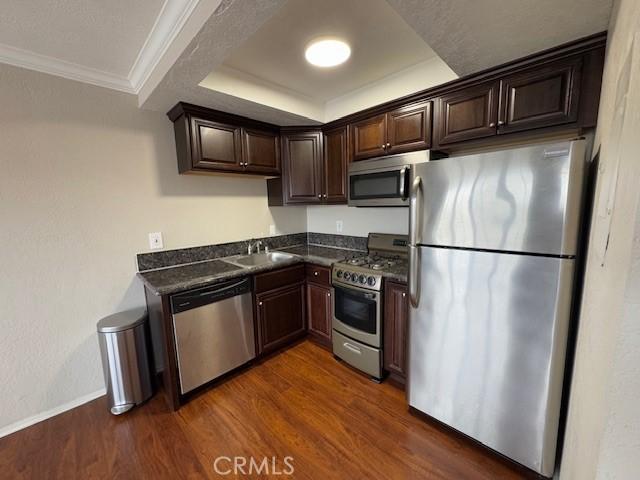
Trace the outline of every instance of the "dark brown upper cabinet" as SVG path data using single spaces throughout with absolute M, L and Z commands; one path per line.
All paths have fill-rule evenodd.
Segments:
M 279 135 L 275 132 L 246 128 L 242 131 L 243 145 L 243 156 L 245 163 L 245 169 L 252 172 L 270 174 L 280 174 Z
M 241 137 L 241 128 L 223 124 L 195 117 L 192 119 L 193 153 L 191 165 L 193 169 L 203 170 L 242 171 L 243 167 Z
M 437 144 L 441 145 L 491 136 L 497 134 L 497 119 L 499 82 L 491 82 L 486 84 L 476 85 L 439 97 L 436 102 L 435 135 Z
M 324 171 L 323 196 L 323 200 L 327 203 L 347 203 L 347 177 L 348 155 L 348 142 L 347 127 L 345 126 L 323 132 L 324 134 L 323 142 L 324 150 L 324 162 L 323 167 Z
M 281 131 L 283 173 L 282 177 L 268 180 L 268 202 L 270 206 L 302 204 L 347 203 L 347 175 L 348 151 L 347 126 L 321 132 L 317 129 L 307 130 Z
M 540 68 L 531 69 L 520 73 L 508 76 L 500 81 L 500 108 L 498 122 L 498 133 L 501 134 L 574 122 L 578 120 L 579 104 L 579 89 L 582 66 L 582 58 L 577 58 L 572 60 L 559 62 Z
M 377 156 L 384 155 L 386 150 L 386 114 L 382 114 L 356 122 L 351 125 L 353 144 L 353 152 L 354 160 L 358 160 Z
M 322 202 L 322 149 L 321 145 L 322 135 L 320 131 L 310 131 L 308 132 L 283 133 L 281 137 L 282 141 L 283 161 L 283 172 L 285 204 L 304 203 L 302 204 L 318 203 Z
M 392 111 L 359 121 L 351 123 L 351 133 L 353 140 L 353 160 L 360 160 L 372 157 L 424 149 L 430 147 L 431 133 L 431 102 L 422 102 L 418 104 L 401 107 Z
M 168 114 L 174 125 L 179 173 L 242 173 L 266 175 L 280 175 L 279 127 L 230 114 L 179 102 Z
M 430 147 L 431 133 L 432 127 L 431 102 L 427 102 L 416 105 L 412 105 L 400 108 L 387 113 L 387 133 L 386 154 L 393 154 L 425 149 Z

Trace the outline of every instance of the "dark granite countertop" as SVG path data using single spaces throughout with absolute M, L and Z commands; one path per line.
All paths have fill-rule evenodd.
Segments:
M 245 268 L 226 262 L 224 258 L 142 272 L 136 274 L 151 291 L 157 295 L 173 294 L 182 291 L 206 286 L 228 280 L 303 262 L 313 263 L 329 267 L 335 262 L 356 255 L 362 255 L 362 251 L 311 245 L 299 245 L 290 247 L 280 248 L 276 250 L 292 254 L 292 258 L 272 264 Z M 391 270 L 382 275 L 405 283 L 407 279 L 406 267 L 397 267 Z
M 300 245 L 298 246 L 282 248 L 277 250 L 297 255 L 298 255 L 304 258 L 307 262 L 321 265 L 329 267 L 336 262 L 357 255 L 361 255 L 365 252 L 361 251 L 313 245 Z

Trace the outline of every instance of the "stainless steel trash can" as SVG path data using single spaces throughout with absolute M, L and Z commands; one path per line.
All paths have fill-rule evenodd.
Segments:
M 147 347 L 147 315 L 144 308 L 137 309 L 118 313 L 105 317 L 98 322 L 97 327 L 108 401 L 111 413 L 117 415 L 125 412 L 148 399 L 152 394 L 152 386 L 149 359 Z

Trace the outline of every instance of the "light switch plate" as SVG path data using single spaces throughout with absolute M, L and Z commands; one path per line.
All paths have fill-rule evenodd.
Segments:
M 343 229 L 343 221 L 341 220 L 337 220 L 336 223 L 336 232 L 338 233 L 342 233 Z
M 274 236 L 272 235 L 276 235 L 276 229 L 275 225 L 271 224 L 269 226 L 269 235 Z
M 155 232 L 153 233 L 149 233 L 149 243 L 150 249 L 162 249 L 163 247 L 163 242 L 162 233 L 160 232 Z

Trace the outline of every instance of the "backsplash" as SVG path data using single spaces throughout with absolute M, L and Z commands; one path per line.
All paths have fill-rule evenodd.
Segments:
M 367 238 L 363 237 L 318 233 L 300 233 L 258 238 L 226 243 L 148 253 L 138 254 L 137 259 L 138 271 L 145 271 L 204 261 L 246 253 L 249 242 L 260 240 L 271 249 L 275 249 L 299 245 L 304 245 L 308 244 L 363 251 L 367 251 Z

